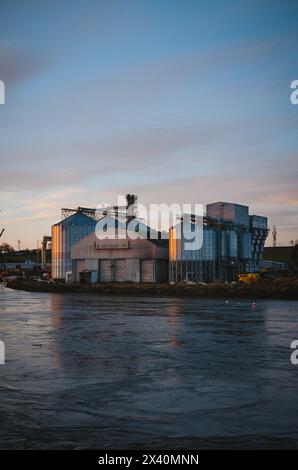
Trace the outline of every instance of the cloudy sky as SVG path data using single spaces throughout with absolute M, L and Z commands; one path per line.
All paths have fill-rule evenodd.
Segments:
M 6 104 L 0 106 L 0 225 L 6 228 L 4 240 L 17 247 L 17 239 L 22 240 L 22 247 L 34 247 L 44 234 L 49 234 L 51 225 L 60 220 L 60 207 L 95 206 L 102 202 L 116 202 L 117 193 L 135 192 L 142 203 L 180 202 L 205 203 L 223 200 L 250 205 L 251 212 L 268 216 L 271 225 L 277 224 L 279 243 L 286 244 L 298 238 L 298 132 L 298 107 L 290 103 L 290 82 L 297 78 L 298 2 L 291 0 L 176 0 L 60 0 L 42 1 L 0 0 L 0 78 L 6 85 Z

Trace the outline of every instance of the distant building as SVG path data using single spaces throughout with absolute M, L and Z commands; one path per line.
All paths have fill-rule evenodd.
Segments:
M 0 269 L 3 270 L 12 270 L 17 269 L 28 270 L 32 270 L 41 265 L 38 264 L 34 261 L 30 259 L 28 259 L 22 262 L 6 262 L 0 263 Z
M 263 261 L 262 265 L 263 269 L 279 271 L 280 270 L 288 270 L 289 268 L 288 264 L 284 262 L 278 261 L 263 260 Z

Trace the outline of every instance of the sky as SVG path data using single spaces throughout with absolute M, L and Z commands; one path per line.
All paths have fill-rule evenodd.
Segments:
M 61 208 L 81 206 L 94 207 L 103 202 L 116 203 L 117 195 L 128 192 L 137 194 L 141 203 L 208 203 L 220 200 L 248 205 L 251 213 L 268 216 L 270 226 L 277 225 L 277 243 L 285 245 L 298 239 L 298 132 L 298 107 L 290 102 L 290 83 L 298 78 L 297 41 L 298 2 L 294 0 L 125 0 L 52 0 L 0 1 L 0 78 L 5 84 L 6 103 L 0 106 L 0 228 L 6 229 L 2 239 L 17 248 L 17 240 L 21 240 L 21 248 L 33 248 L 61 217 Z M 272 235 L 268 236 L 267 246 L 272 244 Z

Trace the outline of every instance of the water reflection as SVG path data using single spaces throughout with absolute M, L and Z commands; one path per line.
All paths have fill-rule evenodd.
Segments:
M 126 448 L 139 446 L 194 447 L 201 442 L 218 446 L 225 440 L 243 445 L 280 442 L 287 436 L 287 442 L 296 442 L 298 437 L 297 426 L 298 407 L 296 397 L 298 382 L 297 369 L 289 363 L 287 342 L 298 326 L 297 302 L 259 302 L 255 312 L 246 301 L 227 303 L 223 300 L 130 298 L 53 294 L 33 294 L 6 290 L 0 296 L 0 331 L 6 345 L 8 362 L 0 371 L 0 436 L 3 447 L 65 448 L 78 447 Z
M 182 304 L 182 300 L 179 306 L 179 299 L 177 299 L 177 303 L 174 305 L 167 305 L 165 311 L 166 315 L 168 316 L 167 320 L 168 324 L 171 328 L 171 331 L 170 344 L 173 349 L 176 349 L 179 345 L 178 339 L 177 338 L 177 334 L 179 326 L 179 314 L 182 310 L 181 311 Z

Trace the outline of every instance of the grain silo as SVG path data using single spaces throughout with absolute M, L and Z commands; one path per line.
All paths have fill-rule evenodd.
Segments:
M 217 259 L 217 236 L 216 229 L 213 227 L 203 226 L 203 243 L 201 249 L 191 250 L 187 250 L 185 247 L 187 241 L 183 235 L 183 227 L 186 223 L 192 225 L 196 222 L 182 221 L 174 227 L 170 227 L 169 242 L 169 263 L 170 269 L 169 274 L 170 282 L 210 282 L 216 277 Z
M 80 240 L 95 230 L 96 222 L 93 218 L 86 214 L 80 207 L 78 210 L 73 210 L 71 215 L 68 216 L 56 224 L 52 226 L 52 279 L 66 279 L 66 275 L 72 271 L 71 250 L 72 246 Z
M 206 282 L 219 281 L 223 282 L 236 280 L 238 272 L 259 271 L 262 266 L 262 254 L 265 241 L 268 233 L 267 218 L 254 215 L 250 216 L 248 207 L 239 204 L 222 202 L 222 201 L 207 205 L 207 213 L 203 220 L 203 243 L 201 248 L 196 250 L 185 250 L 185 241 L 181 225 L 188 223 L 194 224 L 194 221 L 185 220 L 170 229 L 169 256 L 170 276 L 170 282 Z M 182 237 L 177 237 L 177 233 L 182 233 Z

